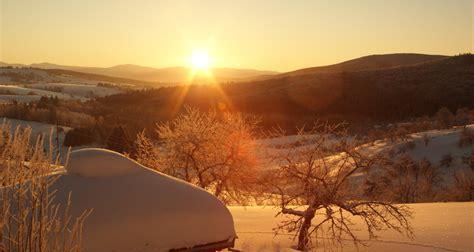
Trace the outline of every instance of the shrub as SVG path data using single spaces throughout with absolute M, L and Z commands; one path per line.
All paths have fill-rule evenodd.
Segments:
M 76 128 L 70 130 L 66 133 L 63 145 L 66 146 L 72 147 L 86 145 L 90 144 L 94 142 L 94 133 L 91 129 L 85 128 Z
M 440 161 L 440 166 L 445 167 L 450 167 L 453 161 L 453 158 L 451 154 L 449 153 L 444 155 L 443 155 L 442 159 Z
M 472 145 L 474 142 L 474 130 L 470 129 L 467 127 L 463 127 L 463 129 L 460 134 L 459 139 L 459 147 L 463 147 Z
M 447 108 L 446 107 L 442 107 L 442 108 L 438 110 L 435 116 L 437 123 L 439 128 L 448 128 L 452 126 L 453 124 L 454 116 L 451 111 Z
M 128 134 L 123 126 L 117 126 L 112 129 L 112 133 L 109 136 L 106 143 L 106 147 L 111 150 L 113 150 L 122 153 L 126 153 L 130 152 L 132 146 L 132 142 L 129 137 Z
M 403 155 L 386 159 L 386 162 L 380 164 L 379 169 L 368 175 L 366 183 L 365 195 L 371 198 L 378 199 L 382 199 L 394 202 L 404 203 L 425 202 L 430 200 L 436 197 L 437 189 L 441 182 L 441 175 L 438 167 L 432 165 L 428 160 L 414 161 L 409 155 Z

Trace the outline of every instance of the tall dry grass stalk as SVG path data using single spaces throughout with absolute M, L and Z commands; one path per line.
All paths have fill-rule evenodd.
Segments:
M 67 202 L 64 206 L 54 202 L 55 193 L 49 190 L 50 186 L 58 179 L 59 173 L 57 169 L 60 165 L 59 155 L 55 154 L 50 138 L 49 149 L 44 147 L 44 137 L 39 137 L 31 145 L 31 128 L 17 128 L 12 134 L 10 125 L 3 123 L 0 127 L 0 181 L 1 185 L 0 198 L 0 251 L 29 252 L 49 252 L 64 251 L 77 252 L 82 250 L 82 229 L 85 218 L 89 215 L 91 211 L 86 211 L 78 217 L 73 217 L 70 212 L 71 206 L 71 193 Z

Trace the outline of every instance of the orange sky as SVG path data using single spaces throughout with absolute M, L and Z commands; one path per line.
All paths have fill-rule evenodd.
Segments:
M 294 0 L 241 1 L 173 0 L 168 1 L 150 0 L 41 0 L 0 0 L 1 29 L 0 34 L 0 61 L 12 63 L 32 63 L 47 62 L 70 65 L 97 66 L 109 66 L 126 63 L 157 67 L 184 65 L 193 50 L 203 48 L 209 50 L 215 66 L 249 68 L 284 71 L 306 67 L 334 63 L 348 59 L 370 54 L 409 52 L 450 55 L 473 51 L 473 0 L 402 0 L 384 1 L 374 0 L 350 1 Z

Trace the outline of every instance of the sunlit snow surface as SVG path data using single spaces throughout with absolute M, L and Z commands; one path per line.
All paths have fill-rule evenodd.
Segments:
M 474 202 L 468 202 L 464 203 L 439 203 L 409 204 L 414 213 L 412 221 L 415 234 L 415 239 L 411 240 L 393 231 L 384 231 L 379 234 L 379 241 L 369 241 L 367 247 L 359 246 L 359 251 L 384 251 L 393 252 L 404 251 L 415 252 L 419 251 L 423 252 L 434 251 L 438 252 L 447 251 L 474 251 Z M 275 237 L 272 230 L 281 218 L 274 218 L 277 212 L 275 208 L 269 207 L 229 207 L 234 219 L 238 237 L 236 247 L 245 251 L 286 251 L 297 243 L 292 240 L 292 236 L 288 235 L 279 235 Z M 358 251 L 351 242 L 345 242 L 343 251 Z M 367 233 L 362 231 L 358 233 L 363 240 L 368 238 Z M 363 227 L 360 222 L 355 222 L 357 228 L 362 230 Z M 332 251 L 336 248 L 326 248 L 327 251 Z M 322 248 L 318 250 L 314 249 L 311 251 L 324 251 Z

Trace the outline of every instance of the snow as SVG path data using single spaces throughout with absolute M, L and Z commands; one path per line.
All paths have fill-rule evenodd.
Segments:
M 37 95 L 0 95 L 0 103 L 2 104 L 11 103 L 14 101 L 21 103 L 27 103 L 40 100 L 41 96 Z
M 98 86 L 97 84 L 72 83 L 71 83 L 39 83 L 27 85 L 27 87 L 35 89 L 61 89 L 60 93 L 74 96 L 79 97 L 88 98 L 86 97 L 96 96 L 101 97 L 120 93 L 123 92 L 119 90 L 118 87 L 115 88 Z
M 51 190 L 57 190 L 55 203 L 66 204 L 68 192 L 72 192 L 73 214 L 77 216 L 84 210 L 93 209 L 92 214 L 85 220 L 83 243 L 86 252 L 118 251 L 167 251 L 173 248 L 191 247 L 219 241 L 233 240 L 236 236 L 232 217 L 226 206 L 216 198 L 204 190 L 182 181 L 152 170 L 140 165 L 120 154 L 101 149 L 84 149 L 71 152 L 70 162 L 65 171 L 53 185 Z
M 439 165 L 444 156 L 448 154 L 452 156 L 453 161 L 449 168 L 445 170 L 444 175 L 449 176 L 452 172 L 462 168 L 466 168 L 462 161 L 463 157 L 471 154 L 474 150 L 474 144 L 461 147 L 459 145 L 459 140 L 463 127 L 453 127 L 455 128 L 440 130 L 433 130 L 411 134 L 409 141 L 413 142 L 413 148 L 406 148 L 406 142 L 399 141 L 393 142 L 384 139 L 375 141 L 358 147 L 362 152 L 379 153 L 383 151 L 391 151 L 400 152 L 401 149 L 406 149 L 402 152 L 415 160 L 419 160 L 426 159 L 434 165 Z M 261 139 L 257 141 L 258 146 L 257 151 L 261 159 L 265 159 L 265 155 L 269 155 L 287 154 L 290 147 L 293 148 L 291 152 L 297 152 L 312 146 L 311 139 L 313 135 L 298 136 L 294 135 L 284 137 Z M 272 160 L 266 168 L 271 169 L 278 165 L 278 162 Z M 423 137 L 426 135 L 429 139 L 429 143 L 425 146 Z M 474 131 L 474 125 L 467 125 L 466 128 Z M 339 157 L 335 154 L 333 158 Z
M 42 96 L 56 96 L 61 99 L 73 99 L 86 100 L 93 97 L 101 97 L 116 94 L 123 92 L 122 87 L 132 88 L 135 86 L 128 84 L 109 84 L 106 86 L 99 85 L 103 81 L 85 79 L 65 74 L 54 74 L 40 69 L 22 68 L 0 68 L 0 94 L 3 94 L 0 98 L 0 103 L 5 103 L 14 100 L 18 102 L 28 102 L 37 100 Z
M 387 231 L 379 232 L 379 241 L 368 241 L 368 247 L 359 246 L 359 251 L 382 251 L 393 252 L 400 251 L 413 252 L 424 251 L 428 252 L 455 251 L 474 251 L 474 205 L 474 201 L 464 203 L 438 203 L 410 204 L 413 214 L 412 224 L 415 232 L 415 239 L 411 240 L 393 231 Z M 236 242 L 236 248 L 247 252 L 260 251 L 288 251 L 297 242 L 292 240 L 292 236 L 287 234 L 275 236 L 272 230 L 283 217 L 275 217 L 277 209 L 270 207 L 247 207 L 231 206 L 230 210 L 234 218 L 237 234 L 239 238 Z M 344 251 L 358 251 L 348 240 L 344 244 Z M 368 238 L 366 232 L 360 232 L 360 236 L 363 240 Z M 354 221 L 358 230 L 363 228 L 360 222 Z M 320 249 L 311 251 L 324 251 Z
M 32 140 L 36 140 L 36 136 L 43 135 L 49 137 L 51 133 L 53 138 L 57 137 L 56 136 L 56 125 L 50 124 L 31 121 L 27 121 L 23 120 L 6 118 L 4 117 L 0 117 L 0 124 L 5 122 L 11 125 L 10 129 L 13 134 L 17 127 L 25 128 L 26 127 L 30 127 L 32 131 Z M 59 125 L 64 130 L 59 133 L 59 139 L 61 144 L 64 140 L 65 134 L 72 128 L 68 127 Z
M 60 99 L 64 99 L 68 100 L 73 99 L 86 100 L 92 97 L 100 97 L 117 94 L 123 92 L 117 87 L 103 87 L 96 84 L 56 83 L 37 83 L 33 84 L 26 84 L 21 86 L 17 85 L 0 85 L 0 101 L 4 101 L 5 102 L 15 100 L 18 102 L 29 102 L 39 100 L 42 96 L 53 97 L 57 97 Z M 1 94 L 1 93 L 10 92 L 10 94 Z
M 420 160 L 425 158 L 437 166 L 445 154 L 451 154 L 457 165 L 460 165 L 460 161 L 462 157 L 469 154 L 474 151 L 474 145 L 459 147 L 459 137 L 463 127 L 457 127 L 452 129 L 442 130 L 436 130 L 412 134 L 411 136 L 416 147 L 406 152 L 406 153 L 416 160 Z M 422 136 L 426 134 L 430 140 L 427 146 L 424 145 Z M 466 127 L 471 130 L 474 130 L 474 125 L 467 125 Z
M 105 177 L 129 175 L 136 174 L 142 170 L 142 166 L 134 161 L 116 152 L 97 148 L 87 148 L 75 151 L 74 152 L 74 159 L 71 159 L 67 168 L 67 172 L 70 174 L 75 174 L 80 176 L 93 178 L 98 177 Z
M 11 92 L 16 95 L 20 95 L 29 96 L 29 95 L 34 93 L 34 95 L 45 96 L 52 97 L 56 96 L 61 99 L 66 99 L 70 98 L 69 96 L 61 93 L 38 89 L 30 88 L 14 85 L 0 85 L 0 91 L 4 91 L 3 92 L 7 91 Z

